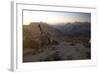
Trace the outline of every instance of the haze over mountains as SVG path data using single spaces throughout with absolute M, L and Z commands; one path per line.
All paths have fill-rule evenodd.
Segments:
M 64 23 L 52 26 L 55 27 L 57 29 L 58 29 L 66 36 L 73 37 L 77 37 L 81 36 L 86 37 L 90 37 L 90 34 L 91 26 L 89 22 L 76 22 L 72 23 Z

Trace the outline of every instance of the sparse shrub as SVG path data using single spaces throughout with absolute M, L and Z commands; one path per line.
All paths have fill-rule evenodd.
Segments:
M 61 57 L 60 57 L 58 52 L 56 51 L 55 53 L 51 55 L 47 58 L 42 61 L 57 61 L 61 60 Z
M 54 40 L 52 40 L 52 44 L 54 45 L 58 45 L 60 43 L 58 41 Z
M 61 60 L 61 56 L 60 58 L 59 53 L 60 52 L 56 51 L 55 54 L 52 55 L 53 60 L 56 61 Z
M 71 46 L 75 46 L 75 43 L 73 42 L 70 43 Z

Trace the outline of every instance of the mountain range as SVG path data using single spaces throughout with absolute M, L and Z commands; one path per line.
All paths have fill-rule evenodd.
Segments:
M 64 23 L 56 25 L 53 25 L 54 28 L 60 30 L 65 36 L 70 37 L 80 37 L 81 36 L 86 37 L 90 37 L 91 33 L 91 26 L 89 22 L 75 22 L 73 23 Z

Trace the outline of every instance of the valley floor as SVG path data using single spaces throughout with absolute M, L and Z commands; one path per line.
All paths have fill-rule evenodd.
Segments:
M 77 43 L 73 45 L 69 43 L 63 42 L 62 42 L 58 45 L 49 45 L 44 47 L 37 51 L 35 50 L 33 50 L 31 54 L 28 54 L 23 57 L 23 61 L 24 63 L 29 62 L 33 62 L 48 61 L 56 61 L 71 60 L 80 60 L 87 59 L 91 59 L 91 52 L 90 48 L 86 48 L 86 47 L 79 43 Z

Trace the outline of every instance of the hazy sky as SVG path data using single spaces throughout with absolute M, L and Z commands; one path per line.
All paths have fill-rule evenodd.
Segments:
M 60 23 L 73 22 L 77 21 L 84 22 L 90 22 L 91 20 L 91 14 L 89 13 L 84 13 L 70 12 L 55 12 L 41 11 L 23 11 L 23 24 L 27 25 L 28 24 L 31 22 L 45 22 L 51 24 Z

